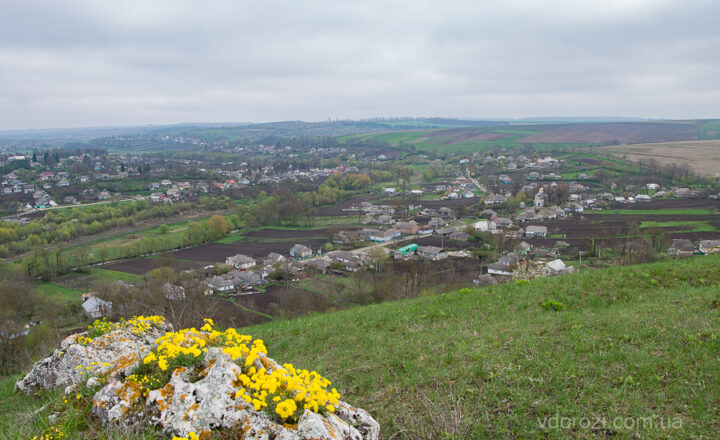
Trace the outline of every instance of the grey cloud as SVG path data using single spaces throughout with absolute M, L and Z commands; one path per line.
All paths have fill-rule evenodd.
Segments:
M 718 116 L 717 111 L 720 32 L 713 23 L 720 14 L 720 5 L 713 1 L 601 0 L 384 1 L 313 0 L 298 2 L 270 0 L 263 2 L 233 1 L 47 1 L 5 1 L 0 16 L 0 128 L 159 123 L 188 121 L 352 118 L 376 116 L 425 115 L 476 117 L 506 117 L 611 114 L 629 116 L 689 118 Z

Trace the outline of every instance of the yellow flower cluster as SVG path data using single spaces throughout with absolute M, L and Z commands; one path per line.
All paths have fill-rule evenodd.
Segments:
M 155 315 L 156 316 L 138 316 L 124 322 L 124 324 L 121 320 L 121 325 L 132 333 L 137 334 L 143 333 L 153 327 L 158 327 L 162 326 L 165 322 L 164 317 Z
M 88 328 L 88 337 L 82 336 L 77 339 L 78 342 L 86 345 L 90 343 L 92 339 L 98 337 L 115 330 L 122 329 L 126 329 L 135 334 L 140 334 L 148 330 L 153 327 L 159 327 L 165 323 L 165 319 L 161 316 L 138 316 L 126 321 L 122 320 L 116 323 L 110 322 L 105 318 L 101 320 L 95 320 Z M 79 340 L 84 338 L 82 342 Z
M 80 344 L 85 346 L 90 344 L 92 342 L 92 338 L 88 337 L 89 336 L 78 335 L 76 338 L 76 342 Z
M 199 440 L 199 436 L 193 432 L 190 432 L 188 436 L 189 437 L 182 437 L 174 436 L 172 440 Z
M 242 387 L 236 394 L 236 398 L 241 398 L 252 405 L 257 410 L 268 407 L 268 398 L 277 404 L 274 411 L 283 420 L 294 417 L 295 412 L 298 408 L 296 404 L 301 404 L 302 408 L 317 412 L 325 411 L 334 412 L 336 406 L 339 402 L 340 395 L 335 388 L 328 390 L 331 382 L 314 371 L 296 369 L 290 364 L 284 364 L 282 369 L 277 369 L 270 372 L 264 368 L 257 370 L 253 367 L 248 368 L 247 374 L 243 373 L 237 378 Z
M 84 367 L 87 370 L 91 370 L 95 368 L 96 367 L 106 367 L 110 366 L 110 364 L 106 362 L 103 363 L 99 362 L 91 362 L 88 366 Z M 79 370 L 83 369 L 83 365 L 79 365 L 75 367 L 75 370 Z
M 134 382 L 141 386 L 143 390 L 143 394 L 147 394 L 147 389 L 156 389 L 162 387 L 164 384 L 160 379 L 154 376 L 149 376 L 141 374 L 134 374 L 127 377 L 125 381 Z
M 50 427 L 45 430 L 43 434 L 39 436 L 34 436 L 29 440 L 59 440 L 65 438 L 64 433 L 59 429 L 55 427 Z
M 271 371 L 264 367 L 259 369 L 258 359 L 267 354 L 267 350 L 262 340 L 239 334 L 232 328 L 221 332 L 213 328 L 215 323 L 210 319 L 205 319 L 205 323 L 199 330 L 192 328 L 167 333 L 156 340 L 157 347 L 141 360 L 143 364 L 135 374 L 126 378 L 139 384 L 145 389 L 149 388 L 156 389 L 164 385 L 160 380 L 168 380 L 166 375 L 178 366 L 199 365 L 203 354 L 211 347 L 218 347 L 241 367 L 241 372 L 237 377 L 235 398 L 243 400 L 253 406 L 256 411 L 266 409 L 284 421 L 296 421 L 296 414 L 301 414 L 306 409 L 316 412 L 334 412 L 341 396 L 335 388 L 329 389 L 331 382 L 314 371 L 295 369 L 290 363 Z
M 143 359 L 143 363 L 147 365 L 156 364 L 163 372 L 168 369 L 169 362 L 182 356 L 189 360 L 198 360 L 203 353 L 207 351 L 207 336 L 193 328 L 180 330 L 176 332 L 168 332 L 163 336 L 156 340 L 157 347 Z

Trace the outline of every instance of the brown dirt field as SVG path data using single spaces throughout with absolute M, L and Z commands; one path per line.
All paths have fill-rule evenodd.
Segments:
M 698 139 L 698 129 L 695 124 L 681 123 L 661 123 L 639 122 L 637 123 L 598 123 L 558 125 L 549 127 L 542 132 L 519 139 L 518 142 L 539 143 L 591 143 L 608 144 L 616 142 L 632 144 L 655 142 L 689 141 Z
M 707 209 L 712 210 L 714 209 L 720 211 L 720 200 L 704 199 L 667 199 L 663 200 L 657 200 L 646 203 L 639 203 L 628 205 L 616 204 L 613 209 L 667 209 Z M 686 216 L 682 216 L 684 219 Z
M 266 228 L 261 230 L 249 232 L 243 235 L 252 240 L 257 239 L 297 239 L 319 238 L 323 237 L 327 239 L 330 239 L 329 233 L 327 229 L 297 230 L 290 230 Z M 288 248 L 292 246 L 291 244 Z
M 584 158 L 580 159 L 581 164 L 582 163 L 594 166 L 601 166 L 605 163 L 604 162 L 597 159 L 589 158 Z
M 149 271 L 164 266 L 171 266 L 176 272 L 193 269 L 201 269 L 205 264 L 196 262 L 180 261 L 170 258 L 139 258 L 137 259 L 123 261 L 107 265 L 100 266 L 101 268 L 116 271 L 135 274 L 139 275 L 143 275 Z
M 311 292 L 291 286 L 285 285 L 272 285 L 267 287 L 266 291 L 262 293 L 251 295 L 241 295 L 234 298 L 237 303 L 254 310 L 270 314 L 274 312 L 270 306 L 273 303 L 285 308 L 292 306 L 292 302 L 299 301 L 309 310 L 321 311 L 327 309 L 327 302 L 323 295 L 315 292 Z
M 291 247 L 297 243 L 307 245 L 315 250 L 331 240 L 327 233 L 324 238 L 316 236 L 313 238 L 306 238 L 296 235 L 290 234 L 285 235 L 270 236 L 273 238 L 284 239 L 276 242 L 259 242 L 248 240 L 239 241 L 231 244 L 211 243 L 191 248 L 182 249 L 173 253 L 174 257 L 180 260 L 198 261 L 210 263 L 224 262 L 227 257 L 238 254 L 244 254 L 254 258 L 262 258 L 266 256 L 271 252 L 276 252 L 281 254 L 287 256 Z M 290 232 L 309 232 L 307 231 L 283 231 L 283 233 Z
M 349 208 L 353 205 L 362 202 L 367 201 L 371 201 L 374 196 L 366 195 L 364 196 L 359 196 L 350 198 L 342 202 L 327 207 L 323 207 L 316 209 L 316 216 L 336 216 L 353 215 L 357 215 L 357 212 L 347 211 L 343 211 L 343 209 Z
M 599 147 L 602 150 L 610 151 L 617 155 L 633 161 L 638 161 L 642 159 L 656 159 L 661 165 L 676 164 L 686 164 L 693 168 L 696 172 L 702 175 L 713 175 L 720 172 L 720 140 L 706 140 L 702 141 L 676 142 L 655 143 L 619 146 L 611 146 Z
M 451 145 L 457 143 L 472 141 L 492 141 L 501 139 L 512 136 L 510 134 L 502 133 L 495 133 L 487 131 L 479 131 L 472 129 L 452 129 L 450 130 L 444 130 L 433 133 L 434 140 L 426 143 L 431 144 L 438 144 Z

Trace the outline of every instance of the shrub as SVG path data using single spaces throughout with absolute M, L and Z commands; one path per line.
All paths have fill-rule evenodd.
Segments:
M 561 302 L 554 300 L 550 299 L 541 303 L 541 307 L 546 310 L 551 311 L 561 311 L 565 309 L 567 307 L 562 303 Z

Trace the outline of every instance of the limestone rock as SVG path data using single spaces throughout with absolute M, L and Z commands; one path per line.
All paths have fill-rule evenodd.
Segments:
M 17 382 L 15 386 L 17 390 L 28 392 L 44 389 L 52 389 L 84 383 L 93 376 L 98 376 L 112 377 L 130 370 L 141 356 L 149 352 L 156 339 L 172 328 L 168 325 L 158 328 L 152 328 L 140 333 L 134 333 L 126 329 L 119 329 L 94 338 L 89 344 L 84 345 L 77 342 L 78 338 L 88 335 L 84 333 L 69 336 L 62 341 L 59 348 L 50 356 L 36 363 L 28 374 Z
M 210 347 L 202 358 L 202 363 L 191 368 L 178 368 L 172 372 L 169 382 L 159 389 L 150 390 L 130 380 L 125 380 L 153 348 L 157 339 L 165 334 L 169 325 L 136 333 L 123 329 L 115 330 L 94 339 L 85 345 L 79 343 L 77 335 L 66 338 L 53 355 L 35 364 L 30 373 L 16 383 L 16 388 L 25 392 L 63 387 L 71 393 L 81 384 L 92 388 L 103 387 L 94 394 L 91 412 L 103 424 L 130 426 L 150 422 L 169 435 L 188 436 L 190 432 L 199 434 L 221 429 L 238 432 L 238 438 L 261 440 L 375 440 L 379 438 L 379 424 L 365 411 L 339 401 L 334 413 L 316 413 L 306 409 L 297 421 L 297 425 L 282 425 L 270 411 L 256 410 L 244 400 L 236 396 L 238 389 L 238 378 L 244 371 L 219 347 Z M 269 372 L 284 368 L 261 352 L 253 364 L 256 369 L 265 369 Z

